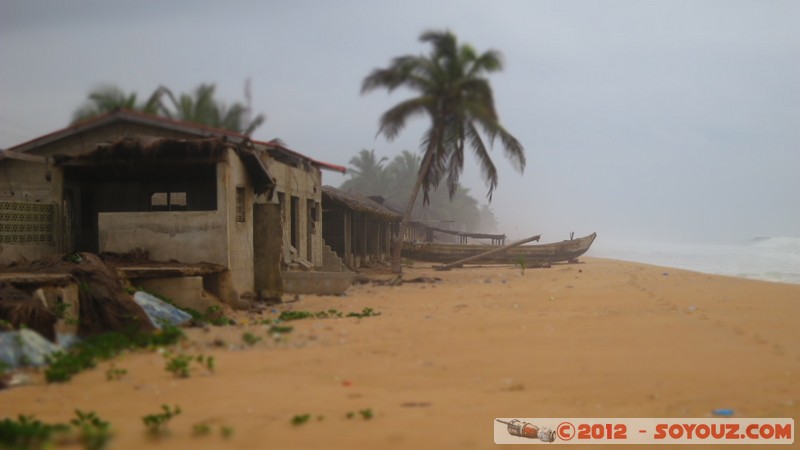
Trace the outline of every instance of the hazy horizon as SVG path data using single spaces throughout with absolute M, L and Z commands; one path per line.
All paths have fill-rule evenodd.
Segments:
M 417 39 L 423 30 L 448 29 L 478 50 L 496 49 L 504 53 L 505 69 L 490 78 L 502 123 L 525 145 L 528 165 L 523 175 L 514 172 L 497 146 L 492 153 L 501 177 L 491 205 L 500 222 L 499 230 L 515 238 L 542 233 L 544 242 L 597 232 L 599 240 L 734 241 L 763 236 L 800 237 L 800 175 L 800 85 L 800 3 L 789 1 L 538 1 L 342 2 L 168 1 L 112 2 L 93 0 L 59 2 L 10 0 L 0 6 L 0 148 L 6 148 L 66 126 L 91 89 L 106 82 L 145 97 L 161 84 L 183 93 L 203 82 L 216 83 L 220 100 L 242 102 L 244 81 L 251 78 L 254 112 L 267 114 L 267 121 L 253 135 L 259 139 L 281 138 L 290 147 L 313 158 L 345 166 L 360 149 L 375 149 L 377 156 L 393 157 L 403 150 L 417 151 L 426 121 L 413 120 L 393 143 L 376 136 L 379 114 L 408 97 L 406 92 L 360 94 L 361 81 L 373 68 L 386 66 L 394 56 L 429 52 Z M 470 153 L 461 182 L 483 203 L 486 190 Z M 325 171 L 323 183 L 338 186 L 348 177 Z

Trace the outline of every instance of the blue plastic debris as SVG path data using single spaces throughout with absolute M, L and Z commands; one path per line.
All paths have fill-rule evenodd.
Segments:
M 144 291 L 137 291 L 133 297 L 137 304 L 139 304 L 145 312 L 153 325 L 159 329 L 164 325 L 178 326 L 191 320 L 191 315 L 179 309 Z
M 43 366 L 47 364 L 46 358 L 54 353 L 62 350 L 62 347 L 52 343 L 33 330 L 27 329 L 0 333 L 0 360 L 11 368 L 15 368 L 25 366 Z
M 716 409 L 712 410 L 712 414 L 714 415 L 721 416 L 730 416 L 734 415 L 734 410 L 732 409 L 722 408 L 724 409 Z

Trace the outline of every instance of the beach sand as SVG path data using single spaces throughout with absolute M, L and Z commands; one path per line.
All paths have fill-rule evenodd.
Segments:
M 157 352 L 128 353 L 112 362 L 128 373 L 118 381 L 105 380 L 110 361 L 63 384 L 45 384 L 41 376 L 33 376 L 34 384 L 0 392 L 0 417 L 32 414 L 45 422 L 67 422 L 75 409 L 94 412 L 111 423 L 115 436 L 112 449 L 297 448 L 465 449 L 493 447 L 494 417 L 710 417 L 714 408 L 733 408 L 736 417 L 800 417 L 800 286 L 732 278 L 611 260 L 584 258 L 581 263 L 521 271 L 511 266 L 471 267 L 440 273 L 421 263 L 405 270 L 405 278 L 440 277 L 439 283 L 406 283 L 401 286 L 353 285 L 343 297 L 302 296 L 299 301 L 275 306 L 276 310 L 361 312 L 366 306 L 381 314 L 375 317 L 311 319 L 286 322 L 295 328 L 277 343 L 260 321 L 276 313 L 259 316 L 240 313 L 237 318 L 248 325 L 188 330 L 184 353 L 214 355 L 217 369 L 212 374 L 196 365 L 190 378 L 180 379 L 165 370 L 165 357 Z M 156 441 L 146 434 L 141 416 L 159 412 L 162 404 L 179 405 L 183 412 L 169 423 L 170 434 Z M 191 435 L 194 424 L 207 423 L 212 433 L 199 437 Z M 251 347 L 242 341 L 245 330 L 263 339 Z M 310 413 L 309 422 L 295 427 L 292 417 Z M 230 438 L 220 436 L 221 426 L 233 429 Z M 370 409 L 374 416 L 366 421 L 359 412 Z

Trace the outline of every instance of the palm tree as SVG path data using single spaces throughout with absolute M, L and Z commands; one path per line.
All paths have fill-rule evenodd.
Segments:
M 127 109 L 139 111 L 150 114 L 158 114 L 163 108 L 161 101 L 161 97 L 165 91 L 164 87 L 160 87 L 154 91 L 144 104 L 137 102 L 137 94 L 134 92 L 127 94 L 120 88 L 114 85 L 102 85 L 95 88 L 89 93 L 88 98 L 73 114 L 72 124 L 78 122 L 119 109 Z
M 403 150 L 400 155 L 396 156 L 387 167 L 388 175 L 390 179 L 390 189 L 386 196 L 389 203 L 395 206 L 398 210 L 402 210 L 403 206 L 409 197 L 420 169 L 421 159 L 418 155 L 407 150 Z
M 77 109 L 73 115 L 73 123 L 119 109 L 129 109 L 155 115 L 159 115 L 241 133 L 248 136 L 266 120 L 262 113 L 249 121 L 249 108 L 237 102 L 228 105 L 215 99 L 215 84 L 201 84 L 190 94 L 182 94 L 177 98 L 168 88 L 161 86 L 154 91 L 145 103 L 137 103 L 137 93 L 127 94 L 115 85 L 103 85 L 91 91 L 86 102 Z M 166 107 L 162 99 L 165 95 L 170 99 L 172 110 Z
M 402 209 L 409 197 L 419 171 L 421 158 L 417 155 L 405 150 L 384 167 L 387 157 L 377 158 L 374 150 L 361 150 L 356 157 L 351 158 L 349 172 L 352 177 L 341 185 L 340 189 L 357 192 L 366 195 L 380 195 L 385 197 L 385 204 L 391 208 Z M 437 189 L 431 192 L 429 204 L 421 205 L 422 199 L 418 198 L 412 214 L 413 220 L 451 220 L 466 226 L 466 231 L 474 231 L 478 228 L 480 213 L 478 206 L 478 201 L 469 195 L 469 190 L 460 185 L 452 198 L 442 189 Z
M 479 54 L 469 45 L 458 45 L 456 36 L 448 31 L 429 31 L 420 35 L 420 41 L 429 43 L 434 47 L 428 56 L 405 55 L 395 58 L 387 68 L 376 69 L 362 81 L 362 94 L 384 87 L 390 92 L 399 87 L 405 87 L 419 94 L 392 107 L 381 116 L 379 131 L 389 140 L 393 140 L 405 126 L 407 120 L 416 115 L 428 115 L 431 127 L 425 132 L 422 143 L 424 155 L 422 164 L 404 214 L 393 252 L 392 266 L 395 272 L 401 272 L 400 259 L 403 234 L 420 189 L 424 192 L 423 203 L 429 202 L 428 195 L 445 177 L 450 197 L 456 194 L 460 175 L 463 169 L 465 143 L 469 146 L 480 164 L 482 176 L 488 187 L 487 196 L 490 200 L 498 181 L 498 173 L 481 135 L 485 135 L 490 145 L 499 138 L 506 156 L 517 170 L 523 171 L 526 163 L 523 146 L 500 123 L 494 104 L 492 88 L 484 75 L 502 69 L 500 52 L 492 50 Z
M 216 88 L 214 84 L 200 84 L 191 94 L 182 93 L 177 99 L 170 90 L 164 90 L 172 103 L 174 111 L 165 110 L 165 115 L 189 122 L 201 124 L 249 135 L 265 121 L 265 116 L 261 113 L 248 123 L 245 123 L 249 112 L 247 107 L 237 102 L 229 106 L 219 101 L 214 98 Z
M 362 149 L 357 156 L 350 159 L 349 163 L 351 167 L 349 171 L 351 178 L 342 184 L 341 189 L 355 191 L 367 195 L 386 195 L 389 189 L 389 181 L 387 169 L 383 165 L 387 161 L 387 157 L 376 158 L 374 149 L 370 150 Z

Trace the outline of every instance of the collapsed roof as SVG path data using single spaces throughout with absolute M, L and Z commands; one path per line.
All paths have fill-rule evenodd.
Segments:
M 254 141 L 248 136 L 235 132 L 202 125 L 125 109 L 117 110 L 76 123 L 64 128 L 44 135 L 7 149 L 0 154 L 2 160 L 9 153 L 24 154 L 44 145 L 84 132 L 107 125 L 122 122 L 150 126 L 181 133 L 192 135 L 198 138 L 223 138 L 232 143 L 248 145 L 251 143 L 268 151 L 274 158 L 297 165 L 305 163 L 321 169 L 345 173 L 345 167 L 316 160 L 290 149 L 284 144 L 278 140 L 266 141 Z
M 76 154 L 57 154 L 52 157 L 54 164 L 63 166 L 76 165 L 99 165 L 120 163 L 161 164 L 180 164 L 181 160 L 186 160 L 197 157 L 221 157 L 228 148 L 234 150 L 245 166 L 256 194 L 268 193 L 276 184 L 263 161 L 254 150 L 230 142 L 225 138 L 186 139 L 160 138 L 145 136 L 123 138 L 109 144 L 100 144 L 93 150 Z

